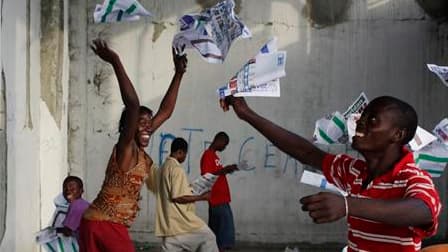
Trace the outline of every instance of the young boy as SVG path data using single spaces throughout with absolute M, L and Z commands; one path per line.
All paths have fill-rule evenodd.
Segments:
M 56 228 L 56 231 L 63 234 L 67 236 L 73 236 L 77 238 L 77 240 L 79 236 L 78 231 L 82 217 L 84 212 L 89 206 L 89 202 L 88 202 L 82 198 L 83 191 L 83 184 L 82 180 L 78 177 L 74 176 L 68 176 L 63 183 L 63 195 L 69 204 L 68 211 L 62 223 L 63 227 Z
M 81 219 L 84 212 L 90 204 L 82 198 L 83 188 L 83 182 L 79 177 L 73 176 L 67 176 L 63 183 L 63 193 L 57 196 L 54 201 L 56 208 L 49 227 L 39 232 L 37 239 L 38 243 L 44 247 L 46 251 L 52 252 L 61 251 L 78 251 L 78 244 L 77 240 L 78 236 L 78 231 Z
M 214 233 L 217 239 L 217 244 L 220 252 L 233 248 L 235 244 L 235 231 L 232 211 L 230 205 L 231 198 L 229 186 L 225 175 L 231 173 L 239 169 L 236 164 L 223 166 L 217 152 L 223 152 L 229 143 L 229 136 L 224 132 L 218 132 L 215 136 L 209 148 L 203 153 L 200 161 L 201 171 L 201 175 L 207 173 L 211 173 L 219 176 L 212 188 L 210 193 L 209 206 L 209 218 L 208 222 L 209 226 Z
M 348 193 L 347 197 L 325 192 L 301 198 L 302 207 L 316 223 L 328 223 L 347 216 L 348 228 L 348 251 L 380 251 L 411 252 L 420 251 L 422 238 L 436 234 L 438 224 L 438 218 L 441 208 L 440 199 L 429 174 L 415 166 L 412 154 L 404 147 L 415 135 L 417 124 L 417 114 L 410 105 L 394 97 L 382 96 L 371 101 L 365 109 L 357 123 L 356 134 L 353 138 L 352 147 L 363 156 L 364 160 L 356 159 L 346 155 L 334 155 L 324 152 L 302 137 L 287 130 L 262 117 L 250 109 L 243 98 L 229 97 L 221 104 L 226 111 L 230 104 L 239 118 L 249 123 L 281 150 L 303 163 L 321 169 L 329 182 L 334 184 Z

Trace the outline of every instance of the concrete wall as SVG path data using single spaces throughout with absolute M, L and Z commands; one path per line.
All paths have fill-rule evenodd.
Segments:
M 282 81 L 282 98 L 255 98 L 247 100 L 256 111 L 286 128 L 303 135 L 311 137 L 315 121 L 325 113 L 345 109 L 362 90 L 371 98 L 385 94 L 400 97 L 415 106 L 420 117 L 420 125 L 430 130 L 446 113 L 448 91 L 425 67 L 426 63 L 446 64 L 446 38 L 440 31 L 440 26 L 426 15 L 416 2 L 407 0 L 314 1 L 280 0 L 238 1 L 240 16 L 253 32 L 253 39 L 235 41 L 224 65 L 207 64 L 193 51 L 189 51 L 189 66 L 181 88 L 176 110 L 172 117 L 153 137 L 147 151 L 158 164 L 168 155 L 170 140 L 174 136 L 184 137 L 189 141 L 190 149 L 185 168 L 191 178 L 198 176 L 200 155 L 216 132 L 224 130 L 230 134 L 230 145 L 222 155 L 224 163 L 237 163 L 245 159 L 250 167 L 229 177 L 238 240 L 250 242 L 345 242 L 345 222 L 315 226 L 307 215 L 299 210 L 298 198 L 317 191 L 313 188 L 297 183 L 303 167 L 273 146 L 262 136 L 246 124 L 238 120 L 232 112 L 224 113 L 218 108 L 215 90 L 224 83 L 272 36 L 278 36 L 280 49 L 288 51 L 287 75 Z M 96 196 L 104 176 L 105 167 L 114 143 L 118 140 L 117 127 L 122 105 L 116 81 L 111 68 L 94 56 L 87 44 L 98 36 L 107 39 L 112 47 L 118 51 L 140 96 L 141 102 L 156 110 L 174 72 L 170 52 L 170 45 L 177 28 L 176 21 L 182 14 L 199 11 L 200 7 L 193 1 L 164 0 L 160 1 L 140 0 L 156 17 L 135 22 L 110 25 L 93 23 L 92 12 L 97 1 L 70 1 L 70 43 L 69 162 L 71 172 L 82 176 L 86 183 L 86 196 L 90 201 Z M 142 209 L 136 222 L 132 227 L 134 237 L 138 240 L 154 240 L 154 199 L 143 189 Z M 206 204 L 199 204 L 199 215 L 207 219 Z M 443 237 L 447 228 L 441 228 Z
M 28 0 L 1 1 L 1 60 L 2 74 L 0 108 L 0 194 L 2 204 L 0 208 L 0 239 L 4 235 L 3 240 L 0 240 L 0 251 L 41 251 L 35 243 L 35 233 L 42 228 L 47 226 L 54 209 L 53 199 L 61 190 L 62 179 L 68 174 L 67 149 L 68 53 L 68 34 L 65 28 L 68 24 L 68 5 L 66 0 L 53 1 L 49 0 L 36 1 Z

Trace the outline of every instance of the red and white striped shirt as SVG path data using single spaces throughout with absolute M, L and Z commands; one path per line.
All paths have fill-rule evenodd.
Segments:
M 440 213 L 441 207 L 439 196 L 430 176 L 427 172 L 422 170 L 415 165 L 412 153 L 404 149 L 404 157 L 396 164 L 392 170 L 376 178 L 368 185 L 366 189 L 362 189 L 362 183 L 367 177 L 367 166 L 365 161 L 353 158 L 346 155 L 334 155 L 328 154 L 324 159 L 322 167 L 327 180 L 347 192 L 350 197 L 361 198 L 384 199 L 416 198 L 425 202 L 431 211 L 433 222 L 432 226 L 424 230 L 417 227 L 398 227 L 370 220 L 352 216 L 348 216 L 348 251 L 377 251 L 414 252 L 420 250 L 422 238 L 436 234 L 438 223 L 438 217 Z

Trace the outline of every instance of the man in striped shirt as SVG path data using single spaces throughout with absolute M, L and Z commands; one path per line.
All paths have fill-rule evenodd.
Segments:
M 415 135 L 417 124 L 417 114 L 410 105 L 393 97 L 383 96 L 375 99 L 366 107 L 358 122 L 352 146 L 356 150 L 363 156 L 365 160 L 356 159 L 346 155 L 334 155 L 324 152 L 302 137 L 284 129 L 259 115 L 250 109 L 243 98 L 229 97 L 222 104 L 225 111 L 231 105 L 239 118 L 249 123 L 281 150 L 303 163 L 322 169 L 327 180 L 346 192 L 349 196 L 345 196 L 324 192 L 302 198 L 302 209 L 309 212 L 309 216 L 317 223 L 328 223 L 347 216 L 348 224 L 348 251 L 385 251 L 404 252 L 420 250 L 422 238 L 435 235 L 438 225 L 438 218 L 441 208 L 439 196 L 428 173 L 415 166 L 412 154 L 404 147 Z

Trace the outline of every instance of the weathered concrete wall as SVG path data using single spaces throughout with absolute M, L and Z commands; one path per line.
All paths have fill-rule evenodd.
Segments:
M 147 151 L 158 164 L 168 155 L 170 141 L 174 135 L 189 140 L 190 150 L 185 167 L 191 178 L 198 176 L 200 155 L 216 132 L 224 129 L 231 137 L 230 144 L 222 156 L 224 163 L 247 161 L 250 167 L 229 177 L 238 240 L 253 242 L 345 242 L 345 222 L 315 226 L 307 214 L 300 211 L 298 198 L 317 191 L 313 188 L 297 183 L 303 167 L 280 151 L 248 125 L 238 120 L 233 113 L 222 113 L 217 104 L 215 90 L 232 76 L 248 58 L 252 57 L 270 36 L 278 36 L 280 49 L 288 51 L 287 75 L 282 81 L 282 98 L 248 98 L 252 107 L 261 114 L 290 130 L 311 137 L 315 120 L 324 114 L 336 110 L 344 110 L 363 90 L 371 98 L 385 94 L 400 97 L 415 106 L 420 116 L 421 126 L 431 129 L 446 113 L 448 90 L 424 67 L 427 62 L 442 63 L 447 60 L 442 48 L 447 38 L 441 36 L 437 22 L 432 21 L 414 1 L 402 0 L 387 0 L 337 1 L 330 9 L 321 4 L 326 1 L 269 0 L 241 1 L 240 16 L 253 32 L 253 39 L 235 42 L 224 65 L 207 64 L 193 51 L 189 51 L 189 68 L 181 87 L 180 94 L 174 115 L 153 137 Z M 113 70 L 88 50 L 88 42 L 99 36 L 108 40 L 111 46 L 119 52 L 143 103 L 156 110 L 174 72 L 170 52 L 171 41 L 176 31 L 176 20 L 184 13 L 200 11 L 200 7 L 193 1 L 157 1 L 141 0 L 142 4 L 155 14 L 154 18 L 135 22 L 110 25 L 93 24 L 92 13 L 96 0 L 84 1 L 71 1 L 70 53 L 71 57 L 70 88 L 70 126 L 69 148 L 71 169 L 85 178 L 87 198 L 92 201 L 98 191 L 104 176 L 105 167 L 113 145 L 117 140 L 117 126 L 122 104 Z M 141 214 L 132 228 L 134 237 L 139 240 L 154 240 L 154 200 L 144 189 Z M 198 213 L 207 220 L 206 204 L 199 204 Z
M 39 1 L 3 1 L 2 12 L 2 43 L 1 58 L 3 73 L 4 87 L 6 91 L 6 113 L 7 117 L 6 124 L 7 133 L 6 137 L 7 145 L 7 175 L 6 226 L 6 231 L 0 246 L 0 251 L 37 251 L 37 247 L 31 242 L 24 242 L 34 240 L 34 232 L 40 228 L 39 159 L 39 89 L 39 59 L 38 55 L 39 49 L 39 8 Z M 31 85 L 37 81 L 37 85 Z
M 6 230 L 2 241 L 0 239 L 0 251 L 41 251 L 35 243 L 35 232 L 47 226 L 54 209 L 53 199 L 61 190 L 62 179 L 68 174 L 67 149 L 68 54 L 68 35 L 66 27 L 68 26 L 68 1 L 62 0 L 55 7 L 53 1 L 18 0 L 20 1 L 1 1 L 1 49 L 0 53 L 2 73 L 0 108 L 0 194 L 2 202 L 0 209 L 0 231 Z M 46 35 L 41 38 L 41 32 Z M 4 132 L 6 128 L 6 142 Z M 3 162 L 7 164 L 6 169 Z
M 41 182 L 41 195 L 42 213 L 41 218 L 43 227 L 47 225 L 54 210 L 53 198 L 61 192 L 63 179 L 67 176 L 68 172 L 67 149 L 67 132 L 68 116 L 67 112 L 68 102 L 68 72 L 69 66 L 68 43 L 68 1 L 64 0 L 41 0 L 41 33 L 41 73 L 40 77 L 41 87 L 40 117 L 41 121 L 40 142 L 41 152 L 40 150 Z M 46 182 L 51 180 L 51 184 Z
M 62 70 L 64 45 L 64 33 L 62 32 L 64 28 L 64 0 L 41 0 L 41 13 L 43 14 L 41 17 L 42 28 L 41 45 L 41 65 L 45 66 L 44 71 L 41 72 L 41 81 L 42 89 L 47 91 L 42 93 L 42 98 L 60 127 L 62 114 L 62 99 L 63 93 Z

